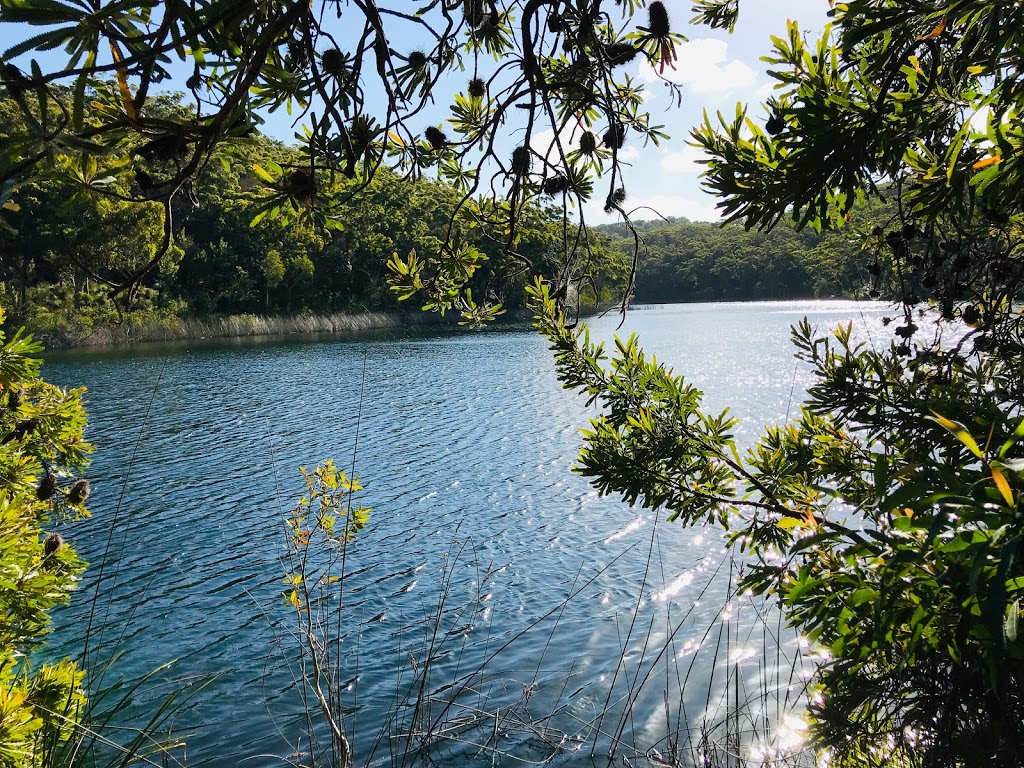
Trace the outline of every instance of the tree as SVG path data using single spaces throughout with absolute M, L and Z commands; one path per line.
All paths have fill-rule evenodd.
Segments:
M 487 289 L 474 294 L 489 297 L 478 306 L 466 284 L 486 258 L 464 235 L 475 226 L 499 232 L 497 244 L 519 274 L 536 272 L 533 260 L 520 249 L 523 224 L 533 204 L 550 199 L 565 213 L 597 194 L 611 209 L 622 210 L 619 154 L 627 139 L 657 142 L 664 135 L 642 108 L 643 87 L 615 69 L 640 55 L 662 70 L 674 62 L 674 34 L 664 4 L 599 0 L 429 0 L 414 12 L 401 2 L 301 3 L 213 0 L 198 5 L 140 2 L 98 7 L 73 1 L 2 0 L 0 21 L 33 25 L 25 40 L 6 51 L 3 80 L 17 108 L 19 129 L 6 139 L 0 158 L 1 206 L 31 178 L 69 179 L 92 194 L 161 207 L 164 233 L 154 255 L 111 290 L 110 296 L 124 298 L 164 256 L 174 240 L 174 210 L 222 147 L 248 142 L 266 112 L 286 108 L 305 124 L 297 151 L 283 162 L 252 165 L 262 187 L 254 219 L 307 220 L 331 232 L 341 229 L 344 209 L 381 167 L 392 166 L 411 178 L 430 173 L 455 188 L 459 203 L 438 231 L 440 247 L 415 259 L 402 252 L 407 284 L 432 285 L 439 308 L 459 308 L 473 323 L 498 311 Z M 578 296 L 591 255 L 580 219 L 562 233 L 562 292 Z M 184 85 L 190 109 L 172 109 L 156 89 L 183 66 L 190 72 Z M 115 190 L 87 168 L 98 156 L 131 185 L 128 191 Z M 11 60 L 59 49 L 67 53 L 66 61 L 46 71 L 35 60 L 20 68 Z M 448 129 L 431 124 L 432 104 L 448 102 Z M 431 39 L 425 50 L 397 50 L 410 37 Z M 541 147 L 545 129 L 554 137 Z
M 83 467 L 91 447 L 82 439 L 85 422 L 80 390 L 62 390 L 38 378 L 40 345 L 17 333 L 8 342 L 0 332 L 0 515 L 0 683 L 0 765 L 6 768 L 43 765 L 51 752 L 72 734 L 83 703 L 82 672 L 70 659 L 35 667 L 28 654 L 42 643 L 50 629 L 49 611 L 67 601 L 85 565 L 61 535 L 48 528 L 63 519 L 87 516 L 88 481 L 73 478 L 73 472 Z
M 1024 489 L 1021 293 L 1024 183 L 1021 178 L 1024 8 L 1013 2 L 918 4 L 860 0 L 834 6 L 834 24 L 817 43 L 807 43 L 794 22 L 767 60 L 777 84 L 763 127 L 743 108 L 697 127 L 692 138 L 712 155 L 704 178 L 728 219 L 769 230 L 787 217 L 799 227 L 840 228 L 861 216 L 857 205 L 872 200 L 887 204 L 891 213 L 864 237 L 865 270 L 877 280 L 890 272 L 904 311 L 889 346 L 875 350 L 845 326 L 823 336 L 805 321 L 792 330 L 798 357 L 810 365 L 816 379 L 795 422 L 770 428 L 743 457 L 736 451 L 729 415 L 704 413 L 698 391 L 641 352 L 638 340 L 618 341 L 611 359 L 581 331 L 569 329 L 546 284 L 532 288 L 540 326 L 552 342 L 561 379 L 603 407 L 586 434 L 579 467 L 601 491 L 654 507 L 687 524 L 719 523 L 731 531 L 731 545 L 752 557 L 740 588 L 780 599 L 791 624 L 832 653 L 817 675 L 809 706 L 816 743 L 839 765 L 1017 765 L 1024 750 L 1024 646 L 1019 630 L 1024 592 L 1022 493 Z M 699 2 L 709 22 L 730 27 L 739 8 L 735 0 Z

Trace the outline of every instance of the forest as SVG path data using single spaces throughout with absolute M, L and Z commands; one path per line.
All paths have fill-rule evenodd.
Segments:
M 689 747 L 668 736 L 663 754 L 641 746 L 634 763 L 1018 768 L 1024 749 L 1024 384 L 1024 5 L 986 0 L 933 4 L 862 0 L 830 4 L 829 22 L 817 37 L 790 19 L 763 60 L 775 85 L 762 109 L 705 115 L 688 137 L 707 156 L 702 181 L 729 227 L 672 222 L 594 235 L 570 215 L 594 200 L 629 221 L 622 170 L 626 137 L 645 145 L 665 139 L 628 64 L 636 59 L 661 75 L 674 68 L 683 38 L 659 0 L 430 0 L 413 12 L 399 2 L 305 3 L 223 0 L 183 3 L 0 0 L 0 20 L 34 28 L 4 54 L 0 165 L 4 296 L 17 316 L 10 338 L 0 335 L 0 510 L 0 610 L 0 767 L 98 764 L 89 749 L 104 721 L 84 706 L 103 698 L 74 657 L 35 666 L 30 660 L 50 632 L 50 611 L 69 600 L 85 563 L 55 525 L 89 514 L 82 390 L 42 381 L 38 346 L 17 325 L 84 334 L 97 313 L 297 312 L 410 304 L 480 326 L 521 301 L 531 312 L 559 384 L 579 396 L 579 412 L 557 426 L 581 434 L 574 470 L 593 490 L 680 526 L 725 530 L 725 546 L 739 564 L 729 592 L 768 607 L 818 658 L 794 702 L 785 686 L 764 694 L 802 709 L 806 746 L 771 760 L 741 744 L 741 711 L 724 738 L 688 730 Z M 708 409 L 701 391 L 630 336 L 602 342 L 580 320 L 580 303 L 628 294 L 636 265 L 636 301 L 847 294 L 889 298 L 894 309 L 868 341 L 849 323 L 818 329 L 806 318 L 790 328 L 793 351 L 808 379 L 799 404 L 749 438 L 731 411 Z M 347 502 L 360 483 L 327 460 L 314 472 L 289 524 L 299 568 L 286 574 L 304 707 L 309 765 L 356 765 L 342 642 L 347 548 L 364 531 L 365 511 Z M 307 118 L 308 130 L 291 149 L 258 137 L 258 112 L 295 107 Z M 436 743 L 416 711 L 401 724 L 403 765 L 434 761 Z M 732 32 L 740 0 L 694 0 L 694 24 Z M 182 63 L 195 111 L 157 92 Z M 410 657 L 416 703 L 430 700 L 429 664 Z M 161 765 L 180 742 L 160 732 L 144 743 Z M 476 757 L 497 765 L 498 712 Z M 435 105 L 450 103 L 445 132 L 424 117 Z M 438 708 L 449 714 L 459 695 L 442 684 Z M 411 35 L 428 40 L 423 50 L 394 46 Z M 663 79 L 668 100 L 682 99 L 680 84 Z M 524 420 L 500 436 L 512 440 L 531 429 Z M 318 419 L 289 438 L 308 441 Z M 567 508 L 566 529 L 582 524 Z
M 152 258 L 164 233 L 159 205 L 136 205 L 119 198 L 146 183 L 128 167 L 96 159 L 76 178 L 39 181 L 20 189 L 16 209 L 7 209 L 0 232 L 0 291 L 12 325 L 23 324 L 55 345 L 87 343 L 95 327 L 123 322 L 143 326 L 185 319 L 254 315 L 287 316 L 400 310 L 398 297 L 389 289 L 387 265 L 393 254 L 437 253 L 455 220 L 470 223 L 468 240 L 488 257 L 470 286 L 510 309 L 523 307 L 525 272 L 505 254 L 495 221 L 459 210 L 460 193 L 448 182 L 383 169 L 366 183 L 337 181 L 337 193 L 351 196 L 331 230 L 264 217 L 254 224 L 262 203 L 260 171 L 266 166 L 289 167 L 300 160 L 296 149 L 254 131 L 244 142 L 220 153 L 174 202 L 174 245 L 138 285 L 126 307 L 116 307 L 107 294 Z M 642 303 L 864 296 L 872 287 L 858 239 L 849 232 L 822 234 L 782 227 L 767 232 L 682 219 L 636 222 L 641 237 L 632 301 Z M 625 289 L 635 244 L 625 224 L 588 228 L 593 266 L 581 291 L 584 306 L 594 307 L 618 301 Z M 564 237 L 561 211 L 549 195 L 547 203 L 529 206 L 516 251 L 545 276 L 555 275 Z M 134 155 L 157 164 L 175 164 L 174 149 L 156 141 L 139 145 Z M 0 99 L 0 140 L 18 131 L 20 109 L 11 98 Z M 153 113 L 170 116 L 187 113 L 181 93 L 160 95 L 151 101 Z M 113 195 L 98 197 L 81 191 L 82 180 L 103 184 Z
M 255 223 L 264 190 L 258 172 L 298 163 L 298 150 L 256 132 L 216 156 L 173 205 L 174 246 L 142 280 L 125 306 L 117 306 L 108 298 L 110 290 L 151 260 L 164 234 L 160 206 L 130 203 L 121 198 L 145 185 L 146 178 L 128 167 L 93 157 L 82 178 L 48 179 L 21 188 L 16 203 L 5 210 L 0 235 L 0 292 L 12 326 L 25 325 L 54 345 L 86 342 L 94 326 L 122 322 L 144 325 L 191 317 L 322 314 L 398 310 L 398 299 L 387 285 L 387 265 L 393 254 L 436 253 L 447 239 L 459 209 L 460 195 L 451 184 L 420 176 L 413 178 L 383 169 L 366 183 L 337 180 L 335 193 L 350 198 L 330 230 L 267 216 Z M 511 308 L 523 306 L 525 275 L 502 253 L 503 245 L 486 213 L 467 218 L 463 208 L 458 221 L 466 221 L 466 239 L 487 257 L 473 278 L 472 287 Z M 537 204 L 527 210 L 516 250 L 543 274 L 554 274 L 564 232 L 558 208 Z M 611 246 L 610 238 L 593 233 L 594 270 L 581 298 L 592 305 L 619 298 L 628 273 L 627 254 Z M 0 100 L 0 140 L 18 131 L 20 110 L 11 98 Z M 148 141 L 133 154 L 159 166 L 176 162 L 173 149 Z M 153 113 L 172 116 L 186 113 L 180 93 L 153 98 Z M 82 180 L 103 185 L 110 194 L 99 197 L 82 191 Z

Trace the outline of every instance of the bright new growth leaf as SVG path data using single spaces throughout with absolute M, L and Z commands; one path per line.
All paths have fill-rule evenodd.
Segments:
M 44 664 L 32 663 L 32 652 L 40 647 L 50 631 L 50 611 L 67 602 L 85 566 L 72 547 L 54 528 L 62 521 L 87 516 L 88 481 L 75 479 L 74 473 L 84 467 L 91 448 L 82 438 L 85 421 L 80 390 L 65 390 L 44 382 L 39 376 L 39 344 L 18 332 L 8 340 L 0 331 L 0 618 L 0 765 L 11 768 L 43 765 L 54 750 L 74 732 L 84 704 L 83 673 L 70 659 Z

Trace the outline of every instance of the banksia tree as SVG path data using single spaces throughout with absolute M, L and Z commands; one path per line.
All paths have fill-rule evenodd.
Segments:
M 0 445 L 0 575 L 0 614 L 6 618 L 0 625 L 0 765 L 18 767 L 40 764 L 39 754 L 51 748 L 73 732 L 76 712 L 85 699 L 81 691 L 82 673 L 70 660 L 30 667 L 26 660 L 50 632 L 50 610 L 67 601 L 85 565 L 59 533 L 45 530 L 60 522 L 56 514 L 83 516 L 88 484 L 77 482 L 78 508 L 53 502 L 57 489 L 57 473 L 82 468 L 91 447 L 82 438 L 85 421 L 79 390 L 66 390 L 44 383 L 38 376 L 41 346 L 19 332 L 8 342 L 0 332 L 0 391 L 9 394 L 0 401 L 0 434 L 16 434 L 19 423 L 34 422 L 32 431 Z

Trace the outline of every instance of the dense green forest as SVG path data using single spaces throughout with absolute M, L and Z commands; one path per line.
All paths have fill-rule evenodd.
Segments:
M 819 234 L 807 229 L 800 231 L 781 225 L 768 233 L 734 224 L 723 226 L 707 222 L 692 222 L 682 218 L 657 221 L 642 221 L 634 224 L 647 251 L 637 266 L 635 301 L 659 303 L 732 300 L 753 300 L 865 295 L 875 288 L 860 241 L 850 230 Z M 621 249 L 632 252 L 634 237 L 622 223 L 596 228 L 601 232 L 612 236 Z M 865 220 L 874 218 L 865 213 Z
M 255 132 L 216 154 L 173 205 L 171 248 L 120 307 L 107 300 L 110 291 L 146 265 L 158 250 L 165 234 L 161 206 L 127 202 L 131 194 L 144 193 L 150 175 L 180 163 L 177 146 L 166 135 L 138 143 L 130 164 L 95 156 L 85 169 L 68 165 L 64 179 L 56 176 L 21 187 L 5 209 L 0 234 L 0 296 L 14 323 L 24 323 L 54 343 L 74 343 L 87 339 L 95 326 L 122 323 L 145 325 L 183 317 L 207 318 L 241 314 L 294 315 L 398 309 L 398 298 L 386 283 L 391 255 L 435 254 L 444 249 L 461 194 L 449 183 L 382 170 L 363 185 L 340 177 L 332 182 L 350 200 L 333 229 L 267 216 L 254 224 L 271 191 L 262 168 L 298 169 L 301 159 L 295 149 Z M 676 219 L 635 224 L 643 240 L 633 296 L 636 302 L 674 302 L 863 295 L 869 277 L 857 242 L 848 234 L 819 235 L 781 227 L 768 233 Z M 508 255 L 499 213 L 460 211 L 457 224 L 467 241 L 488 256 L 470 284 L 477 294 L 510 307 L 522 305 L 525 258 L 539 274 L 554 275 L 566 235 L 558 205 L 526 207 L 515 259 Z M 623 224 L 590 229 L 587 240 L 593 255 L 588 283 L 579 287 L 585 305 L 620 299 L 629 275 L 634 239 Z M 21 113 L 14 99 L 0 99 L 0 139 L 18 134 Z M 179 94 L 151 98 L 149 110 L 173 118 L 189 111 Z M 105 195 L 88 194 L 82 185 L 105 191 Z
M 175 199 L 172 220 L 173 247 L 120 307 L 108 300 L 109 292 L 146 265 L 158 249 L 164 234 L 160 205 L 127 203 L 128 194 L 146 192 L 147 171 L 180 162 L 175 149 L 164 137 L 141 143 L 134 151 L 135 164 L 119 165 L 95 156 L 85 174 L 69 165 L 65 179 L 50 179 L 21 187 L 3 213 L 4 227 L 0 228 L 0 303 L 9 308 L 11 324 L 25 324 L 55 344 L 85 340 L 94 326 L 123 321 L 143 325 L 184 317 L 211 317 L 242 314 L 293 315 L 399 309 L 398 298 L 386 283 L 387 261 L 395 254 L 435 254 L 443 251 L 461 195 L 452 185 L 423 177 L 411 178 L 383 168 L 362 185 L 338 176 L 336 193 L 352 197 L 328 231 L 310 221 L 283 221 L 270 215 L 254 223 L 273 190 L 260 176 L 264 168 L 298 169 L 300 159 L 295 149 L 256 133 L 216 154 L 186 191 Z M 506 254 L 505 228 L 484 204 L 470 213 L 464 207 L 457 228 L 464 240 L 488 256 L 470 281 L 476 293 L 510 307 L 522 306 L 525 259 L 543 274 L 553 275 L 565 236 L 559 207 L 530 205 L 524 212 L 514 258 Z M 592 279 L 579 288 L 583 302 L 593 304 L 620 297 L 629 272 L 628 258 L 605 236 L 587 235 L 593 258 Z M 0 139 L 16 133 L 20 111 L 10 98 L 0 101 Z M 151 101 L 149 110 L 173 115 L 186 109 L 177 94 Z M 105 195 L 88 194 L 82 183 L 104 188 Z

